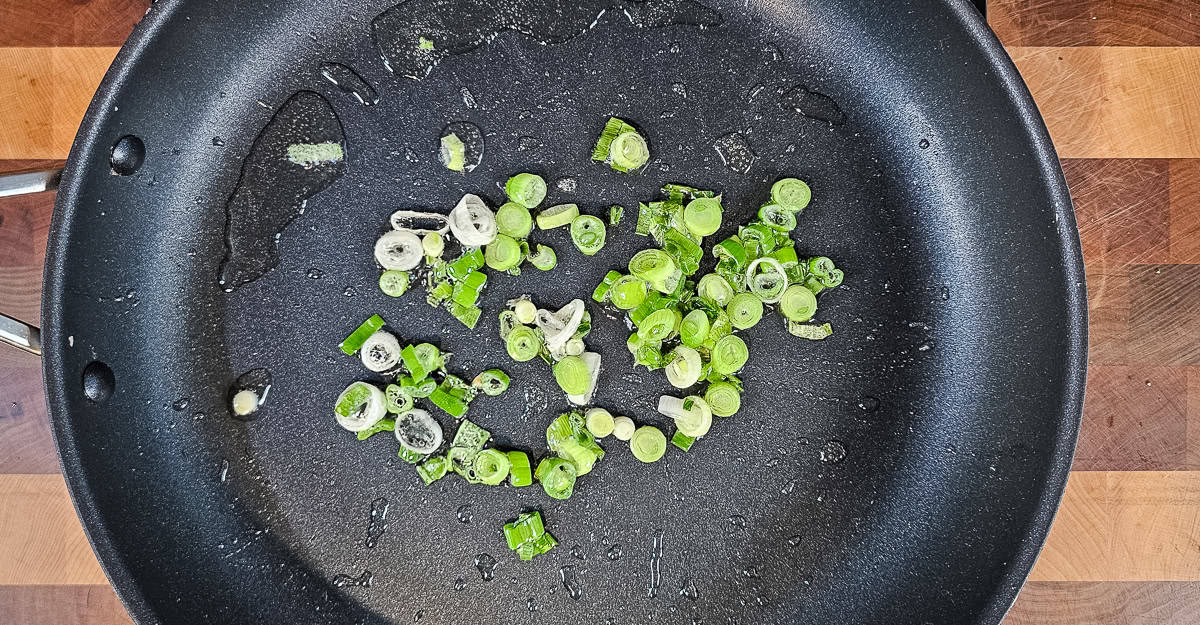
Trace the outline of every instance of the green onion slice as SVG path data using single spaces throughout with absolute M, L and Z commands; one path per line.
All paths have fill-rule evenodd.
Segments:
M 587 393 L 590 374 L 587 366 L 581 356 L 566 356 L 557 362 L 553 368 L 556 381 L 562 390 L 569 395 L 581 395 Z
M 363 322 L 348 336 L 339 344 L 339 348 L 347 355 L 354 355 L 360 350 L 364 342 L 384 325 L 384 320 L 379 315 L 375 314 L 370 317 Z
M 761 320 L 763 313 L 763 301 L 756 295 L 749 293 L 739 293 L 732 298 L 726 309 L 731 324 L 735 329 L 743 330 L 753 327 Z
M 702 310 L 697 309 L 690 312 L 683 318 L 680 328 L 680 337 L 683 344 L 688 347 L 693 348 L 700 346 L 707 338 L 710 328 L 710 321 L 708 315 Z
M 510 464 L 509 477 L 509 482 L 511 486 L 518 487 L 530 486 L 533 482 L 531 464 L 528 456 L 525 452 L 513 450 L 506 453 Z
M 620 205 L 611 205 L 609 212 L 609 225 L 614 226 L 619 225 L 622 220 L 624 211 L 624 207 Z
M 669 382 L 676 388 L 687 388 L 693 385 L 700 379 L 702 370 L 702 360 L 698 351 L 685 345 L 679 345 L 674 348 L 667 358 L 668 361 L 665 368 L 665 373 Z
M 698 198 L 689 202 L 684 209 L 684 222 L 687 229 L 693 234 L 699 237 L 704 237 L 714 234 L 721 227 L 723 209 L 719 198 Z
M 713 414 L 720 417 L 729 417 L 739 411 L 741 404 L 741 394 L 734 384 L 727 382 L 717 382 L 709 385 L 705 393 L 705 399 Z
M 823 340 L 833 334 L 832 327 L 829 323 L 820 325 L 789 322 L 788 327 L 789 333 L 797 337 L 812 340 Z
M 668 279 L 677 269 L 675 262 L 667 252 L 659 249 L 648 249 L 637 252 L 630 260 L 628 266 L 631 274 L 652 283 Z
M 397 416 L 394 431 L 397 439 L 403 447 L 418 454 L 426 455 L 435 452 L 441 445 L 443 441 L 443 432 L 441 427 L 426 410 L 414 409 Z
M 468 407 L 467 402 L 454 395 L 443 385 L 435 389 L 429 396 L 429 401 L 448 414 L 456 418 L 462 417 L 467 413 Z
M 676 228 L 671 228 L 663 234 L 662 247 L 676 262 L 680 270 L 687 275 L 691 275 L 697 271 L 703 256 L 703 251 L 695 241 L 682 231 Z
M 470 194 L 465 194 L 451 211 L 448 217 L 451 232 L 454 236 L 463 246 L 472 247 L 481 247 L 490 243 L 496 238 L 497 230 L 495 215 L 478 195 Z
M 417 268 L 424 256 L 420 238 L 411 231 L 401 230 L 391 230 L 380 236 L 374 247 L 374 256 L 379 265 L 386 270 L 408 271 Z
M 366 439 L 375 434 L 385 431 L 394 431 L 395 424 L 395 420 L 391 418 L 384 418 L 373 426 L 365 430 L 356 433 L 356 438 L 361 441 Z
M 577 475 L 576 466 L 569 461 L 561 458 L 548 458 L 541 461 L 536 469 L 535 476 L 541 484 L 546 494 L 552 498 L 563 500 L 568 499 L 573 493 Z
M 834 262 L 828 257 L 821 256 L 810 258 L 807 263 L 809 273 L 819 278 L 823 278 L 828 277 L 830 273 L 836 269 Z
M 639 169 L 645 165 L 650 159 L 650 151 L 644 138 L 638 133 L 634 131 L 620 133 L 611 143 L 609 154 L 609 163 L 612 168 L 623 173 Z
M 487 485 L 500 485 L 509 475 L 511 463 L 506 453 L 494 449 L 483 449 L 476 455 L 473 466 L 476 475 L 480 482 Z
M 748 258 L 746 250 L 742 240 L 736 236 L 732 236 L 717 244 L 712 251 L 714 256 L 718 261 L 727 260 L 730 262 L 735 270 L 739 270 L 747 264 Z
M 491 369 L 480 373 L 473 379 L 472 386 L 489 396 L 498 396 L 508 389 L 510 382 L 509 376 L 501 370 L 497 369 Z
M 774 203 L 793 211 L 800 211 L 806 208 L 810 202 L 812 195 L 811 188 L 805 182 L 795 178 L 783 178 L 773 184 L 771 190 L 771 198 Z
M 789 232 L 795 229 L 797 225 L 796 213 L 785 207 L 775 204 L 767 204 L 759 208 L 758 215 L 759 219 L 767 225 L 781 232 Z
M 497 226 L 499 233 L 518 239 L 522 239 L 528 236 L 533 226 L 533 219 L 528 209 L 520 203 L 510 201 L 500 206 L 496 213 Z
M 612 434 L 615 426 L 613 416 L 606 410 L 602 408 L 591 408 L 585 415 L 586 428 L 598 439 L 602 439 Z
M 587 387 L 584 393 L 576 394 L 568 394 L 568 400 L 573 404 L 582 406 L 590 403 L 594 394 L 598 381 L 601 368 L 601 354 L 594 352 L 589 352 L 585 351 L 577 357 L 582 359 L 588 371 Z
M 739 228 L 739 236 L 748 252 L 748 254 L 752 246 L 756 250 L 751 257 L 756 257 L 773 250 L 776 244 L 776 237 L 775 230 L 771 227 L 761 223 L 754 222 Z
M 792 285 L 787 288 L 780 301 L 780 311 L 787 320 L 794 322 L 806 322 L 814 316 L 817 309 L 817 300 L 810 290 L 802 285 Z
M 731 334 L 722 338 L 715 343 L 711 353 L 711 361 L 714 371 L 722 375 L 734 374 L 746 364 L 749 354 L 747 345 L 740 337 Z
M 613 436 L 619 440 L 624 441 L 630 441 L 636 429 L 636 425 L 630 417 L 624 416 L 616 416 L 614 420 Z
M 410 283 L 410 277 L 408 273 L 404 271 L 394 270 L 386 270 L 380 275 L 379 282 L 379 287 L 384 294 L 393 297 L 400 297 L 408 290 Z
M 440 144 L 440 159 L 443 165 L 448 169 L 458 172 L 463 172 L 465 168 L 465 156 L 466 152 L 465 143 L 453 132 L 441 137 Z
M 778 303 L 788 285 L 788 278 L 784 268 L 780 262 L 770 257 L 765 257 L 754 260 L 746 270 L 747 283 L 752 292 L 756 295 L 765 303 Z M 761 273 L 757 270 L 763 265 L 769 269 Z
M 697 295 L 718 307 L 723 308 L 727 305 L 734 295 L 734 290 L 726 280 L 716 273 L 704 275 L 697 284 L 696 289 Z
M 410 231 L 418 235 L 423 235 L 433 233 L 444 235 L 449 231 L 449 221 L 447 216 L 439 213 L 422 211 L 398 210 L 391 214 L 389 221 L 393 229 Z
M 535 208 L 544 200 L 547 190 L 546 182 L 541 176 L 530 173 L 519 173 L 508 180 L 505 186 L 505 190 L 509 199 L 529 209 Z
M 602 282 L 594 289 L 592 296 L 592 300 L 603 303 L 608 300 L 610 291 L 612 287 L 623 275 L 617 271 L 609 270 Z
M 822 286 L 826 288 L 834 288 L 840 285 L 844 279 L 844 272 L 840 269 L 834 269 L 832 270 L 825 276 L 818 278 Z
M 667 441 L 665 435 L 657 428 L 653 426 L 642 426 L 635 430 L 630 440 L 630 447 L 634 457 L 645 463 L 652 463 L 662 458 L 665 453 Z
M 426 486 L 430 485 L 434 482 L 442 478 L 448 473 L 450 466 L 449 459 L 444 455 L 440 455 L 429 458 L 424 462 L 417 466 L 417 472 Z
M 642 340 L 652 342 L 660 342 L 666 339 L 674 329 L 678 313 L 674 309 L 664 308 L 647 315 L 638 326 L 638 335 Z
M 529 255 L 528 260 L 532 264 L 538 269 L 544 271 L 548 271 L 554 268 L 557 263 L 556 252 L 550 247 L 543 244 L 537 244 L 535 252 Z
M 699 438 L 707 434 L 711 427 L 712 421 L 712 413 L 706 401 L 697 396 L 691 396 L 681 399 L 664 395 L 659 399 L 658 410 L 661 414 L 673 418 L 679 431 L 690 437 Z
M 375 372 L 385 372 L 394 368 L 401 362 L 401 347 L 395 336 L 388 332 L 381 329 L 372 334 L 362 343 L 359 353 L 361 361 L 366 368 Z
M 510 331 L 506 340 L 506 349 L 510 357 L 519 362 L 526 362 L 536 357 L 544 344 L 540 334 L 531 327 L 523 325 L 517 325 Z
M 579 214 L 578 205 L 573 203 L 567 203 L 552 206 L 538 213 L 536 220 L 539 229 L 543 230 L 547 230 L 567 225 L 571 223 Z
M 594 255 L 604 247 L 606 238 L 606 228 L 603 221 L 597 217 L 590 215 L 579 215 L 571 221 L 570 230 L 572 241 L 577 249 L 586 256 Z
M 680 449 L 686 452 L 690 450 L 696 440 L 697 439 L 686 435 L 681 431 L 677 430 L 671 438 L 671 444 Z
M 505 271 L 519 265 L 522 259 L 520 244 L 513 237 L 503 234 L 498 234 L 493 242 L 487 245 L 485 249 L 485 262 L 487 266 L 498 271 Z
M 432 258 L 440 258 L 444 252 L 445 246 L 444 236 L 436 232 L 431 232 L 426 234 L 422 238 L 422 248 L 427 259 Z
M 645 300 L 647 295 L 647 286 L 645 281 L 632 275 L 622 275 L 613 285 L 609 292 L 609 298 L 615 307 L 621 310 L 631 310 L 642 304 Z
M 393 414 L 400 414 L 408 411 L 412 409 L 414 405 L 414 399 L 409 393 L 405 392 L 404 388 L 397 384 L 388 384 L 385 389 L 385 395 L 387 411 Z
M 358 432 L 366 430 L 375 425 L 386 416 L 386 398 L 384 392 L 373 385 L 363 382 L 354 382 L 344 389 L 335 402 L 334 411 L 335 418 L 341 427 L 352 432 Z

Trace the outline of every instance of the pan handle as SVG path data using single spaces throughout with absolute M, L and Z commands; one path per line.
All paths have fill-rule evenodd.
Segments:
M 42 350 L 39 328 L 33 326 L 2 314 L 0 314 L 0 343 L 8 344 L 34 355 L 41 356 Z
M 0 197 L 7 197 L 56 190 L 61 179 L 62 169 L 47 170 L 0 175 Z M 39 357 L 42 352 L 39 328 L 16 319 L 0 314 L 0 343 L 10 345 Z

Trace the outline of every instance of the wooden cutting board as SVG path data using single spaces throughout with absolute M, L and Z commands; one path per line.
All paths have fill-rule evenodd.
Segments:
M 990 22 L 1019 66 L 1047 120 L 1074 196 L 1086 262 L 1091 312 L 1091 349 L 1087 403 L 1077 457 L 1065 499 L 1043 554 L 1006 624 L 1013 625 L 1200 624 L 1200 0 L 991 0 Z M 0 623 L 26 625 L 110 625 L 130 622 L 97 565 L 66 494 L 50 434 L 37 359 L 0 346 Z M 0 0 L 0 172 L 62 163 L 92 92 L 125 37 L 150 4 L 148 0 Z M 37 323 L 42 266 L 53 195 L 0 199 L 0 312 Z

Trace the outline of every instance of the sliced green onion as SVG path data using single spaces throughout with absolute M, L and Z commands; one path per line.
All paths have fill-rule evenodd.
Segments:
M 645 236 L 650 235 L 664 226 L 666 222 L 666 218 L 655 207 L 662 202 L 655 202 L 650 204 L 643 203 L 639 203 L 639 211 L 637 223 L 635 229 L 635 233 L 641 236 Z
M 608 300 L 612 286 L 624 275 L 617 271 L 609 270 L 602 281 L 594 290 L 592 296 L 592 300 L 603 303 Z
M 809 274 L 802 284 L 811 291 L 815 295 L 819 295 L 825 288 L 821 282 L 821 278 L 813 274 Z
M 739 228 L 739 236 L 750 258 L 756 258 L 775 249 L 776 239 L 775 230 L 771 227 L 761 223 L 754 222 Z
M 415 465 L 421 462 L 425 456 L 425 455 L 403 446 L 400 446 L 397 454 L 404 462 Z
M 441 369 L 445 362 L 445 358 L 439 348 L 429 343 L 421 343 L 413 346 L 413 352 L 416 358 L 426 372 L 432 372 Z
M 430 485 L 434 482 L 442 478 L 448 473 L 450 466 L 449 459 L 444 455 L 430 457 L 429 459 L 417 466 L 417 472 L 426 486 Z
M 445 246 L 444 236 L 436 232 L 429 232 L 422 237 L 422 248 L 424 253 L 427 258 L 440 258 L 444 252 Z
M 497 369 L 490 369 L 478 374 L 472 382 L 472 386 L 489 396 L 498 396 L 508 389 L 510 382 L 509 376 L 501 370 Z
M 337 421 L 344 429 L 353 432 L 365 431 L 380 422 L 386 415 L 386 398 L 384 392 L 373 385 L 363 382 L 354 382 L 345 388 L 335 401 L 334 414 Z
M 812 340 L 822 340 L 832 335 L 833 333 L 831 324 L 827 323 L 821 325 L 798 323 L 789 321 L 788 326 L 789 333 L 797 337 Z
M 686 275 L 691 275 L 697 271 L 703 256 L 703 251 L 698 244 L 685 233 L 676 228 L 670 228 L 664 233 L 662 242 L 663 250 L 673 258 L 682 272 Z
M 569 461 L 561 458 L 548 458 L 541 461 L 536 469 L 535 476 L 541 484 L 546 494 L 552 498 L 563 500 L 568 499 L 573 493 L 577 475 L 576 466 Z
M 809 320 L 814 316 L 817 309 L 817 300 L 810 290 L 801 285 L 792 285 L 787 288 L 780 301 L 780 310 L 784 317 L 793 322 L 804 322 Z
M 806 208 L 810 202 L 812 196 L 811 189 L 807 183 L 795 178 L 783 178 L 773 184 L 771 190 L 771 197 L 773 202 L 793 211 L 800 211 Z
M 832 270 L 825 276 L 817 278 L 820 280 L 822 286 L 826 288 L 834 288 L 840 285 L 844 279 L 844 272 L 841 270 L 836 268 Z
M 740 337 L 730 334 L 717 341 L 712 349 L 711 360 L 714 371 L 722 375 L 734 374 L 744 366 L 748 359 L 749 354 L 747 345 Z
M 723 209 L 719 198 L 697 198 L 687 204 L 684 211 L 684 222 L 687 229 L 693 234 L 699 237 L 705 237 L 713 234 L 719 230 L 722 222 Z
M 495 239 L 497 232 L 495 214 L 479 196 L 472 194 L 465 194 L 451 211 L 448 216 L 450 230 L 453 235 L 463 246 L 478 247 L 486 245 Z
M 643 341 L 639 346 L 635 354 L 635 364 L 644 366 L 651 370 L 655 370 L 661 368 L 665 362 L 661 350 L 661 342 L 651 341 Z
M 511 330 L 506 340 L 506 349 L 510 357 L 519 362 L 526 362 L 536 357 L 544 344 L 540 334 L 531 327 L 523 325 L 518 325 Z
M 426 410 L 413 409 L 397 416 L 394 430 L 397 439 L 403 447 L 417 454 L 426 455 L 435 452 L 441 445 L 443 441 L 443 432 L 441 427 Z
M 693 348 L 700 346 L 707 338 L 710 328 L 710 321 L 708 315 L 702 310 L 697 309 L 690 312 L 683 318 L 680 328 L 680 335 L 682 343 L 687 346 Z
M 586 346 L 581 338 L 573 338 L 568 340 L 564 348 L 567 355 L 576 356 L 582 355 L 586 351 Z
M 533 481 L 531 465 L 528 455 L 524 452 L 520 451 L 508 451 L 507 455 L 510 465 L 509 476 L 509 482 L 511 486 L 518 487 L 523 487 L 531 485 Z
M 628 266 L 630 273 L 648 282 L 653 283 L 667 279 L 678 270 L 675 262 L 667 252 L 659 249 L 647 249 L 637 252 L 630 260 Z
M 513 311 L 516 321 L 523 324 L 533 323 L 536 318 L 537 309 L 535 304 L 527 297 L 523 297 L 517 300 L 513 307 Z
M 539 229 L 543 230 L 547 230 L 567 225 L 571 223 L 579 214 L 578 205 L 573 203 L 554 205 L 538 213 L 536 220 Z
M 674 329 L 678 313 L 672 309 L 660 309 L 645 317 L 638 325 L 638 336 L 645 341 L 660 342 L 666 339 Z
M 761 207 L 758 212 L 759 219 L 767 225 L 781 232 L 789 232 L 795 229 L 797 225 L 796 213 L 785 207 L 775 204 L 768 204 Z
M 552 270 L 556 266 L 557 260 L 555 251 L 549 246 L 542 244 L 537 244 L 535 252 L 529 255 L 528 260 L 532 264 L 538 269 L 544 271 Z
M 493 242 L 486 246 L 485 259 L 487 266 L 498 271 L 505 271 L 519 265 L 522 259 L 520 244 L 513 237 L 503 234 L 498 234 Z
M 734 415 L 741 407 L 741 395 L 738 389 L 734 384 L 727 382 L 716 382 L 708 386 L 705 393 L 705 399 L 713 414 L 720 417 L 728 417 Z
M 829 257 L 820 256 L 811 258 L 807 262 L 809 273 L 819 278 L 827 277 L 830 273 L 836 269 L 834 262 Z
M 691 396 L 681 399 L 665 395 L 660 397 L 657 409 L 663 415 L 673 418 L 679 431 L 690 437 L 698 438 L 707 434 L 711 427 L 712 421 L 712 413 L 707 403 L 701 398 L 697 396 Z
M 379 315 L 375 314 L 370 317 L 366 320 L 339 344 L 339 348 L 347 355 L 354 355 L 360 350 L 364 342 L 384 325 L 384 320 Z
M 585 414 L 586 427 L 596 438 L 602 439 L 613 433 L 614 427 L 614 418 L 608 411 L 602 408 L 592 408 Z
M 385 389 L 385 395 L 387 411 L 393 414 L 400 414 L 412 409 L 414 404 L 414 398 L 402 388 L 399 384 L 389 384 Z
M 487 275 L 478 271 L 472 271 L 454 285 L 452 298 L 454 302 L 467 307 L 474 306 L 477 302 L 487 282 Z
M 785 270 L 780 262 L 770 257 L 765 257 L 754 260 L 746 270 L 747 282 L 751 291 L 765 303 L 775 303 L 779 301 L 788 285 L 788 280 Z M 756 272 L 761 266 L 765 266 L 768 270 L 761 273 Z
M 463 420 L 459 425 L 452 443 L 452 447 L 457 448 L 464 448 L 477 452 L 482 449 L 490 438 L 490 432 L 483 428 L 468 420 Z
M 613 436 L 619 440 L 624 441 L 630 441 L 636 429 L 636 426 L 632 419 L 626 416 L 616 416 L 614 420 Z
M 359 352 L 361 361 L 366 368 L 375 372 L 385 372 L 394 368 L 401 362 L 401 348 L 395 336 L 382 329 L 376 331 L 363 342 Z
M 408 272 L 396 270 L 386 270 L 380 275 L 379 282 L 379 287 L 384 294 L 393 297 L 400 297 L 408 290 L 410 282 L 410 277 Z
M 528 236 L 533 226 L 533 219 L 528 209 L 520 203 L 510 201 L 500 206 L 496 213 L 497 226 L 499 233 L 518 239 L 522 239 Z
M 665 371 L 668 380 L 675 388 L 687 388 L 693 385 L 700 379 L 702 370 L 702 362 L 700 354 L 695 349 L 680 344 L 674 348 L 668 356 Z
M 688 436 L 681 431 L 677 430 L 672 437 L 671 444 L 686 452 L 689 451 L 696 440 L 696 438 Z
M 620 205 L 611 205 L 609 212 L 609 225 L 614 226 L 619 225 L 622 220 L 624 211 L 624 207 Z
M 543 522 L 539 512 L 535 511 L 528 513 L 521 513 L 515 522 L 504 525 L 504 533 L 508 544 L 511 549 L 517 552 L 521 560 L 527 561 L 554 548 L 558 543 L 551 535 L 545 532 Z
M 553 368 L 556 381 L 562 390 L 569 395 L 581 395 L 587 392 L 590 373 L 586 364 L 581 356 L 566 356 L 557 362 Z
M 604 247 L 606 239 L 606 228 L 603 221 L 593 215 L 580 215 L 573 219 L 570 225 L 570 234 L 575 247 L 583 254 L 589 256 L 594 255 Z
M 714 273 L 703 276 L 697 284 L 696 289 L 697 295 L 718 307 L 723 308 L 727 305 L 734 295 L 734 291 L 727 280 Z
M 480 270 L 485 265 L 484 251 L 474 248 L 464 252 L 459 258 L 447 265 L 448 275 L 456 280 L 460 280 L 466 277 L 470 272 Z
M 408 375 L 397 378 L 397 383 L 401 388 L 402 392 L 414 398 L 424 398 L 429 396 L 437 387 L 436 381 L 430 378 L 426 378 L 418 382 Z
M 630 440 L 630 447 L 635 458 L 645 463 L 652 463 L 662 458 L 665 453 L 667 441 L 665 435 L 657 428 L 653 426 L 643 426 L 634 431 Z
M 465 306 L 455 302 L 450 309 L 451 314 L 466 327 L 473 330 L 482 315 L 482 309 L 476 306 Z
M 739 293 L 732 298 L 726 309 L 731 324 L 735 329 L 743 330 L 753 327 L 761 320 L 763 313 L 763 302 L 758 296 L 748 293 Z
M 468 409 L 467 403 L 453 395 L 441 386 L 439 386 L 430 394 L 429 399 L 432 403 L 450 415 L 456 418 L 464 416 Z
M 365 440 L 375 434 L 385 431 L 394 431 L 395 425 L 395 420 L 390 418 L 384 418 L 376 424 L 365 430 L 360 431 L 355 434 L 358 440 Z
M 642 304 L 645 300 L 647 295 L 647 286 L 645 281 L 632 275 L 623 275 L 613 285 L 609 293 L 609 297 L 615 307 L 621 310 L 631 310 Z
M 615 170 L 625 173 L 642 167 L 650 160 L 650 152 L 646 141 L 639 133 L 630 131 L 618 135 L 611 143 L 609 155 L 610 166 Z
M 535 208 L 544 200 L 547 190 L 546 182 L 541 176 L 530 173 L 519 173 L 508 180 L 505 186 L 506 193 L 509 199 L 529 209 Z
M 491 485 L 500 485 L 510 474 L 511 462 L 505 453 L 495 449 L 483 449 L 476 455 L 473 466 L 476 475 L 482 484 Z
M 440 159 L 443 165 L 448 169 L 459 172 L 463 172 L 465 167 L 465 143 L 453 132 L 441 137 L 440 146 Z M 422 39 L 421 44 L 423 49 L 428 49 L 424 47 L 427 40 Z M 429 42 L 430 48 L 432 47 L 432 42 Z

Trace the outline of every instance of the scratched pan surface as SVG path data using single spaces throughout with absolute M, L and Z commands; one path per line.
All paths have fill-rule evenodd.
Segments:
M 390 1 L 348 3 L 164 0 L 155 4 L 101 86 L 72 153 L 52 231 L 45 298 L 46 378 L 64 468 L 83 521 L 108 573 L 138 623 L 955 623 L 998 623 L 1031 566 L 1062 492 L 1080 415 L 1085 339 L 1085 294 L 1075 225 L 1057 161 L 1028 95 L 986 26 L 965 2 L 824 0 L 627 4 L 598 5 L 414 4 L 372 23 Z M 378 311 L 406 341 L 431 340 L 456 353 L 451 369 L 464 374 L 501 365 L 517 380 L 507 395 L 473 404 L 470 417 L 494 433 L 499 445 L 542 451 L 544 425 L 566 406 L 544 365 L 509 362 L 496 335 L 495 311 L 507 297 L 530 291 L 546 306 L 583 294 L 648 241 L 634 236 L 630 216 L 595 258 L 575 253 L 562 231 L 534 235 L 560 252 L 556 271 L 490 278 L 484 319 L 472 333 L 413 293 L 394 301 L 379 294 L 370 245 L 397 207 L 447 209 L 466 191 L 502 201 L 495 182 L 524 169 L 576 181 L 576 190 L 552 189 L 550 201 L 578 201 L 587 213 L 651 198 L 665 181 L 699 184 L 725 192 L 728 225 L 746 220 L 776 176 L 798 175 L 817 193 L 796 234 L 801 251 L 831 255 L 847 272 L 846 286 L 822 297 L 821 316 L 837 333 L 820 344 L 790 339 L 774 315 L 746 334 L 752 350 L 744 409 L 686 453 L 643 466 L 619 442 L 568 502 L 550 501 L 539 489 L 475 488 L 452 478 L 424 488 L 385 436 L 360 443 L 333 425 L 329 407 L 338 390 L 366 372 L 335 346 L 361 319 Z M 668 389 L 659 374 L 632 373 L 623 323 L 590 304 L 596 325 L 589 342 L 605 354 L 598 404 L 652 423 L 654 396 Z M 656 156 L 643 175 L 622 176 L 587 161 L 590 145 L 606 117 L 615 113 L 644 127 Z M 272 118 L 285 139 L 340 140 L 347 154 L 345 165 L 289 174 L 276 159 L 242 165 Z M 526 507 L 540 508 L 562 547 L 529 563 L 518 562 L 501 541 L 500 524 Z M 468 175 L 449 174 L 434 158 L 439 130 L 451 121 L 471 121 L 486 133 L 484 162 Z M 230 419 L 226 393 L 237 375 L 262 366 L 275 382 L 257 421 Z M 377 91 L 378 104 L 366 107 L 322 78 L 317 68 L 331 60 L 352 67 Z M 414 23 L 462 49 L 433 66 L 405 51 Z M 745 175 L 725 168 L 712 142 L 736 130 L 759 156 Z M 145 161 L 128 176 L 111 175 L 109 148 L 125 134 L 143 141 Z M 809 103 L 839 125 L 781 107 L 778 93 L 799 85 L 828 96 Z M 372 549 L 365 544 L 372 501 L 388 500 L 387 528 Z M 248 259 L 225 265 L 228 206 Z M 303 213 L 281 230 L 274 269 L 272 233 L 308 194 Z M 662 532 L 659 587 L 652 593 L 651 549 Z M 366 572 L 371 585 L 336 587 L 334 577 Z M 473 565 L 480 553 L 499 561 L 490 582 Z

